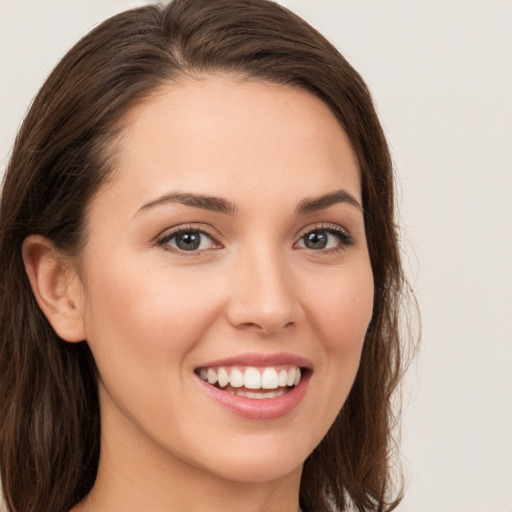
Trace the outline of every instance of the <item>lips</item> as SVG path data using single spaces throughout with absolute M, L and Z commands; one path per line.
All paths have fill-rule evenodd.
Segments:
M 235 357 L 209 363 L 196 368 L 195 372 L 201 385 L 211 398 L 230 409 L 237 414 L 252 419 L 273 419 L 287 414 L 297 406 L 304 395 L 311 372 L 311 364 L 302 358 L 287 354 L 265 355 L 250 354 L 242 357 Z

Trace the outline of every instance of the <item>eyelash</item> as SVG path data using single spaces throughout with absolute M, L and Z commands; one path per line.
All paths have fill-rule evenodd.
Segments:
M 212 240 L 213 244 L 219 246 L 215 248 L 221 248 L 222 246 L 215 236 L 202 227 L 200 228 L 193 225 L 189 225 L 185 226 L 181 226 L 164 234 L 157 239 L 156 244 L 166 250 L 188 256 L 196 255 L 201 253 L 205 250 L 193 250 L 189 251 L 169 246 L 169 242 L 180 235 L 188 233 L 198 233 L 207 237 Z
M 294 246 L 305 239 L 306 235 L 316 232 L 324 232 L 336 236 L 340 243 L 335 247 L 327 249 L 312 249 L 305 246 L 304 249 L 317 253 L 327 254 L 332 253 L 337 253 L 345 250 L 354 244 L 354 240 L 346 230 L 340 226 L 335 224 L 324 224 L 313 226 L 309 226 L 303 230 Z M 156 244 L 166 250 L 177 253 L 190 256 L 199 254 L 210 249 L 196 250 L 189 251 L 170 246 L 169 242 L 180 235 L 188 233 L 197 233 L 207 236 L 218 249 L 223 247 L 214 235 L 203 228 L 191 225 L 181 226 L 171 231 L 164 234 L 157 239 Z
M 341 252 L 354 245 L 354 241 L 352 237 L 345 229 L 338 225 L 323 223 L 315 226 L 309 226 L 304 230 L 302 231 L 296 244 L 304 240 L 306 235 L 316 232 L 324 232 L 336 236 L 339 240 L 339 244 L 335 247 L 328 249 L 324 249 L 316 250 L 305 247 L 310 251 L 324 254 L 337 253 Z

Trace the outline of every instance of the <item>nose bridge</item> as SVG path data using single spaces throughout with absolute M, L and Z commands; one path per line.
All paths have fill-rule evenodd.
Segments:
M 249 326 L 259 329 L 265 333 L 273 333 L 295 322 L 296 300 L 288 262 L 283 252 L 275 248 L 261 244 L 249 250 L 242 251 L 237 260 L 232 277 L 233 282 L 230 312 L 230 320 L 233 325 L 240 326 Z

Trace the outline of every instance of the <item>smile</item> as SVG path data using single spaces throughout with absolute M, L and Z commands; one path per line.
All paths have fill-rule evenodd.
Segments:
M 301 380 L 301 371 L 300 367 L 294 365 L 283 366 L 283 365 L 278 366 L 256 367 L 251 366 L 247 367 L 227 367 L 223 366 L 219 367 L 200 368 L 197 373 L 202 380 L 220 389 L 233 395 L 254 399 L 275 398 L 283 395 L 298 385 Z
M 196 380 L 200 387 L 213 402 L 239 416 L 253 420 L 270 420 L 285 417 L 299 407 L 305 395 L 313 373 L 313 367 L 310 361 L 292 354 L 246 354 L 209 362 L 195 368 Z

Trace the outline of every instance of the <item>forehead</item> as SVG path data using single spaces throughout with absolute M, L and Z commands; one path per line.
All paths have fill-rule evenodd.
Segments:
M 170 190 L 210 194 L 231 199 L 254 198 L 258 194 L 266 200 L 283 200 L 283 196 L 313 196 L 341 188 L 348 189 L 351 194 L 360 199 L 360 182 L 357 162 L 348 139 L 333 113 L 320 99 L 298 87 L 274 84 L 260 81 L 243 81 L 221 76 L 210 76 L 205 78 L 185 81 L 164 86 L 143 103 L 132 110 L 125 120 L 124 127 L 116 151 L 116 170 L 111 188 L 131 192 L 133 200 L 141 202 L 157 194 Z

